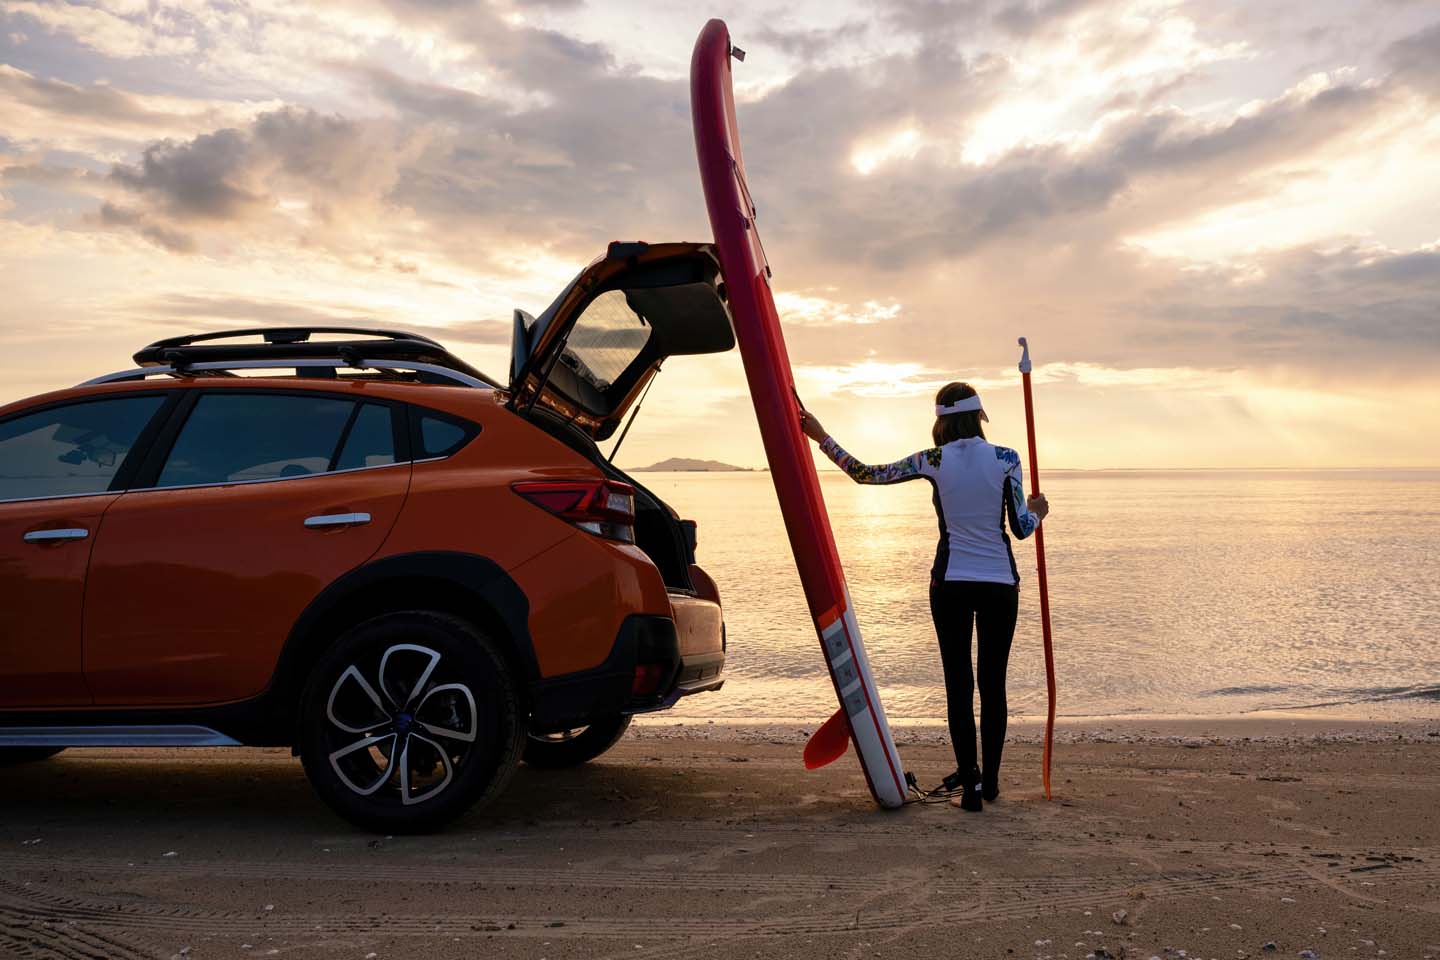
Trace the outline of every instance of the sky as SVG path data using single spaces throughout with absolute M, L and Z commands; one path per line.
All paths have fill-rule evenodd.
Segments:
M 611 240 L 709 240 L 688 112 L 688 60 L 705 18 L 721 16 L 748 57 L 735 65 L 740 131 L 792 362 L 806 403 L 853 454 L 880 463 L 928 445 L 934 390 L 958 378 L 981 389 L 993 441 L 1024 448 L 1016 336 L 1032 342 L 1041 465 L 1066 468 L 1261 467 L 1440 467 L 1440 2 L 1432 0 L 998 0 L 802 0 L 701 4 L 428 0 L 0 0 L 0 403 L 126 367 L 135 348 L 166 335 L 260 324 L 345 323 L 416 329 L 498 377 L 507 371 L 512 308 L 538 313 Z M 617 460 L 626 466 L 682 455 L 756 466 L 764 460 L 738 353 L 668 361 Z

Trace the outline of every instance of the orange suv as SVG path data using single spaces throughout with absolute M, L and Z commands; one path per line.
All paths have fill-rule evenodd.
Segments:
M 246 330 L 164 339 L 135 354 L 136 368 L 0 408 L 0 764 L 46 757 L 68 746 L 289 745 L 299 756 L 316 791 L 339 814 L 364 827 L 388 832 L 430 829 L 501 792 L 519 760 L 550 767 L 583 763 L 614 745 L 636 713 L 665 709 L 683 695 L 720 688 L 726 639 L 717 588 L 694 561 L 695 527 L 612 464 L 596 444 L 612 436 L 667 356 L 726 352 L 735 342 L 718 263 L 708 245 L 617 243 L 583 271 L 538 318 L 516 310 L 508 384 L 490 379 L 425 337 L 390 331 L 324 328 Z

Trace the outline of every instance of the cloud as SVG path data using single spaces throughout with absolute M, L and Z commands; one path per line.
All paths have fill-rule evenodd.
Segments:
M 836 301 L 813 291 L 781 291 L 774 292 L 776 308 L 786 325 L 820 328 L 855 325 L 873 325 L 892 321 L 900 315 L 902 308 L 894 299 L 887 302 L 870 300 L 858 305 Z M 832 287 L 826 292 L 834 292 Z
M 1362 371 L 1435 369 L 1440 363 L 1440 324 L 1436 324 L 1436 306 L 1440 299 L 1440 254 L 1433 247 L 1403 252 L 1354 243 L 1338 248 L 1301 247 L 1259 255 L 1242 265 L 1204 269 L 1173 269 L 1168 281 L 1155 284 L 1145 297 L 1114 306 L 1132 342 L 1165 355 L 1185 354 L 1196 364 L 1305 369 L 1331 376 Z
M 92 193 L 102 188 L 98 178 L 86 169 L 23 159 L 0 168 L 0 182 L 11 184 L 24 184 L 52 188 L 57 188 L 80 193 Z
M 28 0 L 10 0 L 3 11 L 8 16 L 33 23 L 50 32 L 68 35 L 97 52 L 116 57 L 135 57 L 192 53 L 196 47 L 195 38 L 189 34 L 188 17 L 180 10 L 158 6 L 153 10 L 139 4 L 83 4 L 61 0 L 57 2 L 39 3 Z
M 1395 42 L 1386 50 L 1386 58 L 1395 71 L 1397 77 L 1406 83 L 1432 96 L 1440 96 L 1440 21 L 1425 29 Z
M 800 194 L 779 195 L 776 202 L 794 208 L 780 212 L 782 235 L 810 237 L 859 261 L 886 268 L 963 256 L 990 243 L 1019 241 L 1064 242 L 1107 230 L 1094 221 L 1124 196 L 1127 202 L 1109 231 L 1134 221 L 1158 224 L 1271 190 L 1262 174 L 1371 124 L 1388 101 L 1385 89 L 1323 78 L 1220 121 L 1199 121 L 1174 108 L 1111 120 L 1090 143 L 1019 148 L 982 166 L 958 162 L 940 145 L 921 145 L 908 157 L 881 166 L 857 185 L 847 170 L 821 167 L 813 171 Z M 770 179 L 752 172 L 755 182 L 773 182 L 780 171 L 801 167 L 804 144 L 798 139 L 791 143 L 767 143 L 758 151 Z M 797 111 L 806 85 L 801 81 L 757 107 L 776 117 Z M 811 113 L 826 113 L 807 96 Z
M 962 258 L 992 243 L 1085 241 L 1124 225 L 1095 223 L 1102 216 L 1154 224 L 1266 189 L 1255 173 L 1353 129 L 1384 104 L 1382 89 L 1326 78 L 1219 121 L 1197 119 L 1176 108 L 1123 111 L 1101 123 L 1088 141 L 1019 146 L 983 164 L 963 162 L 953 140 L 997 107 L 1016 78 L 1001 61 L 968 58 L 951 45 L 923 39 L 918 47 L 864 63 L 806 68 L 746 108 L 747 159 L 763 205 L 764 230 L 784 243 L 804 243 L 807 260 L 834 262 L 837 257 L 884 269 Z M 443 228 L 520 238 L 545 223 L 544 244 L 579 257 L 616 235 L 662 237 L 679 223 L 686 232 L 705 230 L 695 186 L 686 84 L 626 71 L 604 46 L 507 20 L 492 8 L 477 11 L 391 0 L 388 10 L 476 44 L 475 58 L 506 84 L 540 98 L 511 103 L 494 94 L 405 76 L 370 62 L 341 68 L 361 89 L 397 114 L 387 143 L 379 119 L 344 117 L 291 108 L 263 113 L 252 124 L 149 146 L 138 164 L 116 166 L 114 179 L 147 198 L 155 214 L 183 219 L 240 220 L 276 210 L 286 186 L 305 214 L 326 222 L 351 207 L 394 208 Z M 869 177 L 859 178 L 848 162 L 858 148 L 897 120 L 913 133 L 914 146 L 878 153 Z M 1059 3 L 1030 8 L 1032 17 L 1055 19 L 1086 13 L 1094 5 Z M 1138 185 L 1175 180 L 1167 189 L 1136 191 Z M 1144 202 L 1110 214 L 1120 197 Z M 305 242 L 317 242 L 316 232 L 299 223 Z
M 6 130 L 8 139 L 43 148 L 59 148 L 84 152 L 113 150 L 119 143 L 129 146 L 160 137 L 191 136 L 225 124 L 243 122 L 267 107 L 266 102 L 152 94 L 144 95 L 101 83 L 81 84 L 41 77 L 11 65 L 0 63 L 0 126 Z
M 395 328 L 448 342 L 497 345 L 509 345 L 511 333 L 510 323 L 479 321 L 440 325 L 382 315 L 356 304 L 338 303 L 302 303 L 236 296 L 174 293 L 145 300 L 136 305 L 136 310 L 187 330 L 246 328 L 256 326 L 330 326 Z
M 791 28 L 768 25 L 747 33 L 745 43 L 753 42 L 759 45 L 773 47 L 804 62 L 811 62 L 821 59 L 842 44 L 860 39 L 871 29 L 870 24 L 864 21 L 850 21 L 834 27 L 822 28 Z
M 977 0 L 886 0 L 881 6 L 885 21 L 894 28 L 913 34 L 929 36 L 990 28 L 997 29 L 1012 37 L 1023 37 L 1060 24 L 1088 7 L 1099 6 L 1099 0 Z
M 388 120 L 355 121 L 295 107 L 260 114 L 249 125 L 222 129 L 187 140 L 165 140 L 145 147 L 137 164 L 114 164 L 108 179 L 129 195 L 132 222 L 173 233 L 181 229 L 211 237 L 250 234 L 326 246 L 337 252 L 354 251 L 372 239 L 366 231 L 383 214 L 402 165 L 423 147 L 424 136 L 402 137 Z M 124 221 L 112 215 L 106 222 L 118 224 Z M 165 244 L 178 251 L 189 247 Z
M 182 143 L 167 141 L 146 148 L 139 167 L 116 165 L 110 176 L 118 183 L 147 198 L 163 212 L 182 220 L 197 219 L 239 219 L 262 206 L 263 194 L 259 193 L 259 172 L 248 164 L 250 142 L 240 130 L 226 129 Z
M 112 124 L 125 124 L 141 127 L 152 124 L 157 118 L 156 113 L 145 107 L 137 97 L 111 87 L 100 85 L 83 86 L 53 79 L 43 79 L 9 65 L 0 63 L 0 96 L 14 104 L 21 104 L 45 112 Z
M 121 228 L 133 230 L 148 240 L 172 252 L 184 254 L 194 252 L 195 243 L 192 237 L 162 224 L 154 222 L 140 211 L 118 207 L 108 201 L 101 205 L 96 221 L 104 228 Z

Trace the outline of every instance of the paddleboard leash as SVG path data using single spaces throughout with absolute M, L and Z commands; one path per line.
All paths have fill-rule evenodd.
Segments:
M 1056 690 L 1052 634 L 1042 522 L 1034 532 L 1048 699 L 1048 706 L 1042 762 L 1042 779 L 1046 800 L 1051 799 L 1051 765 L 1056 704 Z M 1039 496 L 1040 490 L 1034 420 L 1031 374 L 1032 368 L 1027 339 L 1021 336 L 1017 343 L 1023 348 L 1019 366 L 1022 377 L 1029 454 L 1031 496 Z

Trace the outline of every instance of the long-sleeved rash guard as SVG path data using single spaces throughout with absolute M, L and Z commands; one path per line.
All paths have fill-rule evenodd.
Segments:
M 915 453 L 891 464 L 865 465 L 850 455 L 830 436 L 821 443 L 821 450 L 857 483 L 889 484 L 924 478 L 932 483 L 940 533 L 931 580 L 975 581 L 1019 584 L 1019 575 L 1005 530 L 1006 521 L 1017 538 L 1024 539 L 1034 531 L 1040 519 L 1026 507 L 1019 455 L 1012 449 L 991 444 L 981 438 L 966 438 Z

